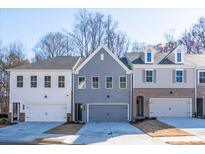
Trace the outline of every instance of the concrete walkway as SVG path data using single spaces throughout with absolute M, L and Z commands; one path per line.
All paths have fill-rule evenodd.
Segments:
M 169 137 L 159 138 L 164 141 L 170 140 L 168 141 L 200 141 L 205 140 L 205 121 L 204 119 L 188 118 L 159 118 L 157 119 L 165 123 L 166 123 L 175 127 L 191 133 L 192 134 L 196 136 L 192 136 L 176 137 Z
M 57 123 L 47 122 L 41 123 L 43 122 L 27 122 L 25 123 L 21 123 L 12 125 L 7 127 L 1 128 L 0 129 L 0 142 L 30 142 L 34 139 L 44 137 L 54 137 L 59 136 L 61 135 L 47 134 L 43 134 L 44 131 L 48 130 L 57 126 L 63 123 Z
M 115 122 L 109 123 L 104 122 L 100 123 L 88 123 L 74 136 L 68 136 L 63 138 L 65 138 L 64 143 L 71 144 L 93 144 L 114 145 L 137 145 L 160 144 L 164 144 L 164 142 L 158 139 L 154 138 L 151 137 L 145 134 L 141 131 L 132 125 L 128 123 L 119 123 Z

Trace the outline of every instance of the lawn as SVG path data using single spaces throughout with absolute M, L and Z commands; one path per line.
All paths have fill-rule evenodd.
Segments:
M 161 122 L 157 120 L 143 120 L 145 121 L 140 121 L 132 123 L 133 125 L 141 130 L 145 133 L 152 137 L 169 137 L 186 136 L 192 136 L 194 135 L 190 133 L 179 129 L 162 122 Z

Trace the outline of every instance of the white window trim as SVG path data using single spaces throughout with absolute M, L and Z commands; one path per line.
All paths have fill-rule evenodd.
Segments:
M 91 89 L 100 89 L 100 76 L 91 76 Z M 93 85 L 93 77 L 98 77 L 98 88 L 94 88 Z
M 78 89 L 86 89 L 86 76 L 78 76 L 78 80 L 77 85 L 78 83 Z M 85 87 L 83 88 L 79 88 L 79 79 L 80 77 L 84 77 L 85 79 Z
M 154 80 L 153 76 L 154 78 L 153 74 L 154 76 L 153 72 L 154 74 L 154 69 L 145 69 L 145 83 L 149 83 L 147 84 L 151 83 L 155 83 L 154 82 L 153 78 Z M 147 82 L 146 77 L 147 79 L 147 75 L 146 72 L 148 71 L 152 71 L 152 82 Z
M 151 51 L 146 51 L 145 54 L 145 63 L 149 63 L 153 63 L 153 52 Z M 151 53 L 151 61 L 149 62 L 147 60 L 147 54 L 150 53 Z
M 119 89 L 127 89 L 127 76 L 119 76 Z M 121 77 L 125 77 L 126 79 L 126 83 L 125 81 L 126 85 L 125 88 L 121 88 L 120 85 L 120 79 Z
M 30 88 L 37 88 L 38 86 L 38 76 L 36 75 L 30 75 Z M 32 87 L 31 85 L 32 81 L 31 78 L 32 76 L 36 76 L 36 87 Z
M 176 52 L 175 53 L 175 63 L 180 64 L 184 63 L 184 53 L 179 51 L 178 51 Z M 181 53 L 181 62 L 178 62 L 177 59 L 177 54 L 180 53 Z
M 45 89 L 50 88 L 52 87 L 52 76 L 50 75 L 44 75 L 43 79 L 44 77 L 44 88 L 47 88 Z M 45 78 L 46 76 L 50 76 L 50 80 L 51 78 L 50 83 L 50 87 L 45 87 L 45 81 L 46 83 Z
M 198 84 L 205 84 L 205 83 L 200 83 L 200 72 L 205 72 L 205 70 L 199 70 L 198 73 Z
M 182 69 L 175 69 L 175 83 L 184 83 L 184 70 Z M 177 71 L 182 71 L 182 82 L 177 82 Z
M 113 85 L 114 80 L 113 82 L 113 76 L 105 76 L 105 89 L 113 89 L 114 83 Z M 112 88 L 107 88 L 107 79 L 106 81 L 107 77 L 112 77 Z

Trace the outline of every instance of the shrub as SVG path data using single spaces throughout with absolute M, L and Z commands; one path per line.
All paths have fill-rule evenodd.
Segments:
M 9 123 L 8 120 L 9 119 L 3 118 L 0 119 L 0 124 L 8 124 Z

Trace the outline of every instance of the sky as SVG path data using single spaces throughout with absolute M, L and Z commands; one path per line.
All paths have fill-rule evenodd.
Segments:
M 190 28 L 194 23 L 196 23 L 199 17 L 204 16 L 205 18 L 205 9 L 144 9 L 86 9 L 89 11 L 94 12 L 98 11 L 106 15 L 110 14 L 114 20 L 118 21 L 118 25 L 120 30 L 126 32 L 131 41 L 137 40 L 139 42 L 144 42 L 148 44 L 155 44 L 165 41 L 164 33 L 170 31 L 174 33 L 175 38 L 178 38 L 185 30 Z M 25 46 L 25 52 L 28 58 L 30 59 L 34 56 L 32 50 L 35 45 L 42 36 L 49 32 L 54 32 L 61 31 L 65 29 L 69 31 L 72 30 L 72 25 L 74 20 L 74 16 L 79 9 L 0 9 L 0 41 L 1 39 L 4 45 L 14 41 L 22 41 Z

